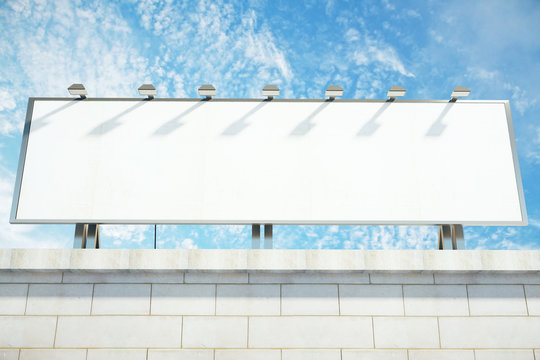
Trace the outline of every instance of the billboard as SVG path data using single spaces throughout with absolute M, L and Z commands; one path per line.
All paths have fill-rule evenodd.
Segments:
M 509 105 L 508 101 L 442 101 L 205 99 L 114 99 L 30 98 L 28 108 L 11 217 L 11 223 L 228 224 L 405 224 L 526 225 L 527 219 Z

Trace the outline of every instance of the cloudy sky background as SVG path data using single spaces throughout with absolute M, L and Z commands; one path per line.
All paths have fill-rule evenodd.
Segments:
M 137 97 L 137 87 L 147 81 L 157 86 L 159 97 L 197 97 L 196 88 L 203 83 L 215 84 L 219 97 L 260 98 L 260 89 L 267 83 L 279 84 L 284 98 L 322 98 L 327 85 L 338 84 L 344 88 L 344 98 L 384 98 L 390 85 L 403 85 L 407 90 L 407 99 L 447 99 L 455 85 L 467 85 L 472 91 L 470 99 L 510 99 L 529 219 L 528 227 L 465 227 L 467 249 L 540 249 L 540 60 L 540 2 L 535 0 L 507 1 L 326 1 L 246 1 L 231 3 L 213 0 L 184 2 L 164 1 L 6 1 L 0 2 L 0 172 L 0 247 L 73 247 L 73 226 L 12 225 L 8 223 L 22 131 L 28 96 L 68 96 L 66 88 L 73 82 L 83 82 L 92 97 Z M 277 226 L 275 230 L 275 248 L 292 248 L 435 249 L 437 231 L 435 227 L 345 226 Z M 157 226 L 159 248 L 250 248 L 250 228 L 245 226 Z M 102 229 L 102 247 L 152 248 L 154 226 L 107 226 Z

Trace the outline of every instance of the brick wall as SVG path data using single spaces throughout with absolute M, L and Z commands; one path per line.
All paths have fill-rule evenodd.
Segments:
M 161 270 L 121 269 L 97 270 L 50 269 L 57 265 L 43 269 L 3 268 L 0 272 L 0 360 L 59 359 L 81 360 L 106 359 L 266 360 L 457 359 L 540 359 L 540 272 L 536 270 L 511 271 L 471 270 L 465 267 L 442 271 L 433 269 L 392 271 L 361 269 L 350 271 L 299 269 L 263 270 L 249 269 L 224 271 L 192 269 Z M 536 258 L 540 253 L 531 252 Z

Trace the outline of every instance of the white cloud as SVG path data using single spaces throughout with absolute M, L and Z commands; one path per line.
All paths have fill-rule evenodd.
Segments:
M 181 242 L 181 248 L 184 249 L 197 249 L 198 247 L 195 243 L 193 239 L 187 238 Z
M 112 240 L 113 244 L 117 246 L 121 244 L 128 247 L 132 247 L 136 245 L 140 245 L 147 237 L 145 233 L 151 229 L 151 225 L 100 225 L 100 234 L 103 238 L 107 237 L 107 240 Z

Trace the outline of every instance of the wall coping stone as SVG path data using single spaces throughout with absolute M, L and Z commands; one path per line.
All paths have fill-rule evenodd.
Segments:
M 71 271 L 103 270 L 148 271 L 272 271 L 297 272 L 315 271 L 336 272 L 369 271 L 421 272 L 426 271 L 479 272 L 489 271 L 508 272 L 540 272 L 540 250 L 355 250 L 208 250 L 160 249 L 156 250 L 112 249 L 0 249 L 0 270 L 37 270 L 48 271 L 52 270 Z

